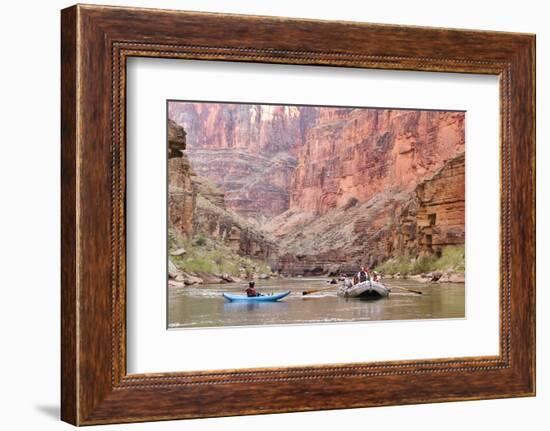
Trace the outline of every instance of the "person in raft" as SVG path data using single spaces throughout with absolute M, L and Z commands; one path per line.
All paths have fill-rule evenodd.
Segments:
M 359 283 L 360 282 L 370 281 L 372 279 L 371 278 L 368 266 L 363 266 L 357 275 Z
M 248 288 L 246 290 L 247 297 L 252 297 L 261 296 L 257 291 L 255 288 L 255 282 L 250 280 Z

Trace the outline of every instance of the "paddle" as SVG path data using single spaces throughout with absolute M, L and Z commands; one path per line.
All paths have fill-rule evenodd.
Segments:
M 395 288 L 400 289 L 413 293 L 418 294 L 420 295 L 423 294 L 421 291 L 418 291 L 402 287 L 398 286 L 395 286 L 391 288 L 393 289 Z
M 303 297 L 304 296 L 313 293 L 315 293 L 331 289 L 336 285 L 332 285 L 329 287 L 305 291 L 302 292 Z

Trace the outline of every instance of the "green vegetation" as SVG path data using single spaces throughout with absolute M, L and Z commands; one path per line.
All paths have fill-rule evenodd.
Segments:
M 194 243 L 194 244 L 198 246 L 202 246 L 206 245 L 207 241 L 207 239 L 204 235 L 200 234 L 195 238 Z
M 441 257 L 438 261 L 439 269 L 453 269 L 457 271 L 465 271 L 465 251 L 464 246 L 449 246 L 444 249 Z
M 409 256 L 400 256 L 389 260 L 377 266 L 374 270 L 388 274 L 394 274 L 399 273 L 403 275 L 407 274 L 411 275 L 435 271 L 456 271 L 461 272 L 465 270 L 465 251 L 464 246 L 447 246 L 442 251 L 441 257 L 431 256 L 425 256 L 418 258 L 412 258 Z
M 243 278 L 254 273 L 259 274 L 263 273 L 270 274 L 271 270 L 269 266 L 263 262 L 239 255 L 232 249 L 220 241 L 213 240 L 201 234 L 199 234 L 189 240 L 177 240 L 173 235 L 169 235 L 170 249 L 184 248 L 186 252 L 180 256 L 170 256 L 170 260 L 182 271 L 190 273 L 221 274 L 227 274 Z

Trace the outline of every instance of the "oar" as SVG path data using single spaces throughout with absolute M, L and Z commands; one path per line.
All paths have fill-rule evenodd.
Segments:
M 424 294 L 420 291 L 414 290 L 398 286 L 395 286 L 391 289 L 395 288 L 404 290 L 412 293 L 419 294 L 419 295 Z
M 302 292 L 302 296 L 303 294 L 304 296 L 312 293 L 315 293 L 327 290 L 332 289 L 334 285 L 332 285 L 329 287 L 305 291 Z

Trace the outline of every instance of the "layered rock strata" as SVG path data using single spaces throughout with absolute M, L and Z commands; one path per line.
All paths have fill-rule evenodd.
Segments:
M 454 245 L 463 245 L 465 241 L 465 157 L 463 153 L 450 160 L 430 178 L 422 182 L 415 188 L 412 198 L 403 204 L 398 212 L 390 217 L 385 227 L 374 234 L 371 239 L 373 246 L 365 252 L 363 260 L 374 264 L 395 256 L 407 256 L 416 257 L 434 254 L 439 257 L 444 247 Z
M 373 266 L 395 256 L 405 255 L 413 258 L 430 254 L 439 255 L 445 246 L 464 244 L 465 233 L 464 222 L 464 185 L 465 175 L 463 153 L 449 161 L 431 176 L 416 186 L 412 191 L 405 188 L 393 188 L 380 193 L 364 204 L 353 198 L 344 206 L 330 210 L 320 216 L 315 211 L 305 212 L 290 210 L 272 220 L 266 227 L 278 241 L 280 252 L 277 269 L 284 274 L 295 275 L 316 275 L 355 271 L 360 265 L 367 264 Z
M 318 114 L 318 108 L 301 106 L 233 104 L 229 103 L 201 103 L 171 102 L 168 108 L 170 118 L 184 126 L 188 133 L 188 141 L 187 152 L 194 168 L 198 175 L 208 178 L 225 193 L 227 207 L 241 215 L 263 221 L 283 212 L 289 208 L 289 185 L 297 163 L 297 156 L 306 139 L 307 132 L 315 121 Z
M 170 155 L 169 164 L 174 164 L 174 179 L 170 168 L 170 196 L 175 198 L 169 217 L 184 235 L 201 232 L 224 241 L 241 254 L 268 260 L 272 266 L 290 274 L 319 274 L 355 267 L 363 263 L 375 264 L 400 254 L 416 257 L 425 254 L 439 254 L 445 246 L 464 244 L 464 112 L 444 111 L 305 107 L 173 102 L 169 106 L 170 118 L 185 126 L 188 135 L 169 131 Z
M 196 204 L 197 193 L 194 183 L 194 179 L 195 175 L 191 168 L 189 161 L 184 151 L 186 147 L 186 134 L 183 128 L 170 119 L 168 122 L 168 170 L 169 174 L 168 187 L 168 224 L 181 238 L 191 238 L 193 231 L 192 222 Z
M 290 199 L 290 208 L 322 214 L 334 208 L 342 207 L 352 198 L 362 203 L 391 187 L 413 187 L 436 171 L 450 158 L 464 150 L 464 113 L 429 111 L 333 108 L 327 112 L 323 109 L 317 123 L 309 132 L 306 142 L 299 155 L 299 162 L 291 184 Z
M 277 245 L 265 233 L 249 222 L 231 211 L 219 206 L 215 205 L 210 201 L 199 195 L 197 202 L 197 207 L 193 221 L 193 228 L 195 232 L 202 234 L 215 241 L 220 241 L 224 243 L 240 255 L 258 259 L 275 266 L 277 261 Z
M 212 239 L 221 241 L 227 244 L 237 253 L 267 261 L 272 261 L 276 255 L 276 245 L 259 229 L 226 207 L 224 194 L 208 179 L 196 174 L 192 168 L 187 157 L 186 144 L 186 133 L 183 128 L 170 119 L 168 125 L 168 217 L 169 229 L 175 234 L 176 238 L 189 239 L 194 235 L 203 234 Z

